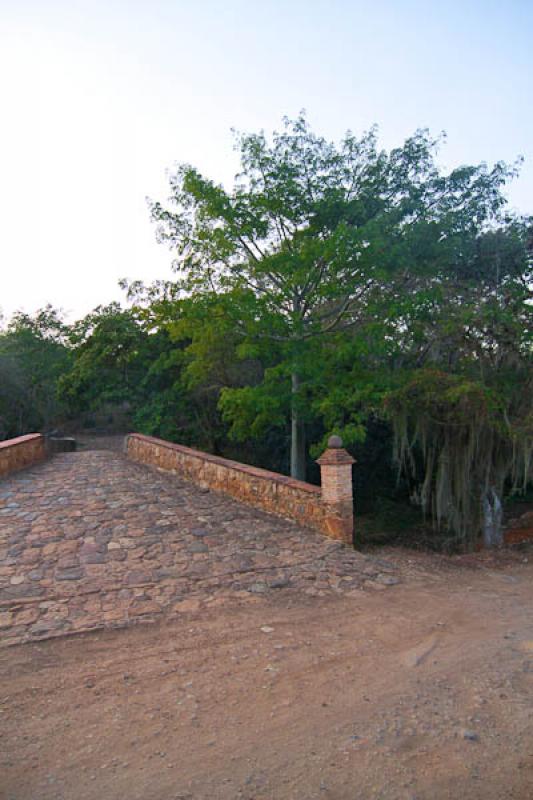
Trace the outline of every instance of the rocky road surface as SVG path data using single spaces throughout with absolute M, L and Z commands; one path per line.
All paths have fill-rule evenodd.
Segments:
M 286 590 L 312 596 L 356 594 L 362 590 L 382 590 L 399 582 L 395 568 L 383 559 L 367 556 L 290 522 L 262 512 L 150 468 L 130 462 L 114 447 L 116 440 L 102 441 L 107 449 L 58 454 L 48 461 L 0 481 L 0 642 L 6 645 L 105 627 L 116 627 L 220 604 L 231 600 Z

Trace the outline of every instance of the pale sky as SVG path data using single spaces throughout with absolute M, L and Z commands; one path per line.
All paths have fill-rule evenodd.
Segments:
M 230 128 L 248 131 L 279 129 L 284 114 L 294 118 L 303 107 L 316 132 L 337 140 L 348 128 L 358 135 L 377 122 L 383 147 L 397 146 L 419 126 L 449 135 L 440 159 L 445 167 L 525 156 L 522 173 L 508 194 L 514 209 L 533 214 L 533 0 L 217 0 L 0 0 L 0 308 L 7 317 L 18 308 L 31 312 L 49 302 L 76 318 L 100 304 L 124 298 L 116 283 L 122 277 L 150 280 L 170 277 L 171 252 L 157 243 L 144 198 L 164 199 L 169 195 L 165 172 L 177 162 L 191 162 L 209 176 L 230 185 L 237 168 Z

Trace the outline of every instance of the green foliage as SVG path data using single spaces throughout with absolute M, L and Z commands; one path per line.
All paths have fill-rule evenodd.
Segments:
M 291 406 L 291 397 L 289 387 L 286 378 L 286 369 L 282 366 L 276 367 L 265 370 L 263 381 L 258 385 L 239 388 L 226 387 L 221 390 L 219 404 L 223 419 L 229 424 L 229 435 L 234 439 L 241 442 L 250 439 L 260 439 L 266 435 L 269 430 L 277 428 L 285 429 Z
M 94 412 L 104 407 L 117 406 L 129 409 L 132 423 L 141 432 L 170 439 L 190 440 L 194 423 L 190 400 L 183 377 L 184 355 L 182 347 L 174 345 L 168 332 L 153 325 L 153 321 L 135 310 L 123 309 L 117 304 L 99 307 L 73 326 L 69 332 L 69 338 L 73 348 L 72 367 L 59 381 L 59 391 L 73 418 L 88 411 Z
M 375 129 L 358 139 L 348 132 L 338 147 L 312 132 L 303 114 L 294 121 L 285 120 L 284 130 L 268 141 L 264 134 L 246 134 L 236 137 L 242 168 L 231 193 L 204 177 L 189 165 L 182 165 L 170 178 L 172 195 L 170 207 L 152 202 L 152 216 L 158 224 L 158 237 L 174 248 L 178 289 L 193 293 L 234 292 L 232 301 L 240 306 L 233 319 L 242 333 L 255 333 L 283 340 L 306 338 L 334 328 L 341 319 L 352 318 L 374 296 L 381 294 L 383 281 L 399 276 L 403 282 L 406 268 L 414 275 L 434 274 L 437 259 L 446 269 L 464 243 L 464 236 L 498 213 L 504 201 L 499 188 L 514 171 L 499 163 L 491 172 L 485 166 L 462 168 L 446 176 L 439 172 L 434 159 L 437 143 L 424 131 L 418 131 L 400 147 L 388 153 L 378 149 Z
M 417 371 L 403 388 L 389 395 L 386 406 L 394 425 L 396 444 L 396 458 L 400 468 L 407 469 L 414 480 L 414 496 L 425 512 L 432 516 L 437 529 L 448 529 L 453 544 L 468 548 L 474 546 L 483 523 L 483 500 L 490 490 L 502 497 L 505 487 L 525 490 L 532 476 L 533 434 L 532 374 L 530 363 L 516 372 L 512 382 L 491 373 L 492 386 L 464 375 L 450 374 L 433 369 Z M 419 454 L 423 463 L 416 460 Z
M 50 428 L 61 415 L 64 409 L 57 394 L 57 384 L 60 377 L 69 368 L 70 354 L 65 340 L 66 328 L 59 312 L 48 305 L 31 316 L 20 312 L 15 314 L 4 331 L 0 331 L 0 439 L 10 438 L 37 430 Z
M 356 505 L 369 509 L 412 495 L 433 518 L 450 545 L 471 546 L 480 528 L 482 499 L 490 488 L 509 494 L 530 482 L 533 420 L 532 344 L 533 220 L 507 215 L 502 188 L 517 170 L 504 164 L 465 166 L 445 174 L 435 162 L 439 143 L 422 129 L 389 153 L 379 148 L 375 129 L 358 138 L 348 132 L 337 145 L 313 133 L 303 114 L 269 137 L 262 133 L 235 136 L 242 167 L 231 190 L 217 185 L 187 164 L 170 176 L 170 202 L 150 204 L 160 239 L 174 250 L 175 281 L 125 284 L 133 308 L 102 306 L 68 329 L 50 307 L 31 318 L 19 314 L 0 336 L 0 435 L 42 426 L 68 412 L 73 417 L 111 405 L 128 406 L 136 429 L 277 470 L 287 470 L 292 449 L 291 472 L 319 478 L 313 461 L 322 451 L 331 432 L 340 434 L 357 459 Z M 393 440 L 402 472 L 397 486 Z
M 313 340 L 344 328 L 364 329 L 383 349 L 383 335 L 394 341 L 406 335 L 422 340 L 423 317 L 433 319 L 433 308 L 442 308 L 453 277 L 468 274 L 481 231 L 499 215 L 505 202 L 500 188 L 515 171 L 500 162 L 490 171 L 484 165 L 460 168 L 445 176 L 434 161 L 438 143 L 421 129 L 389 154 L 379 149 L 375 129 L 358 138 L 348 132 L 338 146 L 314 134 L 302 114 L 268 139 L 263 133 L 237 135 L 236 142 L 242 167 L 231 192 L 214 183 L 188 164 L 181 165 L 170 179 L 172 196 L 168 206 L 152 202 L 152 217 L 158 224 L 158 237 L 174 249 L 177 279 L 172 292 L 190 294 L 192 304 L 222 305 L 215 316 L 224 333 L 229 323 L 232 337 L 241 336 L 244 344 L 236 353 L 248 352 L 263 340 L 277 344 L 279 371 L 264 370 L 263 380 L 251 386 L 224 388 L 220 399 L 223 415 L 235 437 L 263 435 L 270 414 L 276 427 L 284 408 L 293 421 L 292 450 L 301 453 L 303 429 L 319 417 L 333 430 L 341 430 L 350 443 L 364 437 L 364 408 L 374 405 L 388 381 L 378 376 L 375 387 L 337 386 L 333 392 L 325 390 L 322 372 L 313 356 L 329 352 L 314 345 Z M 278 379 L 283 373 L 292 393 L 289 406 Z M 301 476 L 302 466 L 296 458 L 293 474 Z M 205 352 L 196 362 L 201 372 Z M 356 333 L 359 347 L 365 341 Z M 192 341 L 190 356 L 198 345 Z
M 70 341 L 74 348 L 74 358 L 72 368 L 60 382 L 60 394 L 69 404 L 72 411 L 96 410 L 106 404 L 118 404 L 131 401 L 133 395 L 137 392 L 146 354 L 148 339 L 132 312 L 121 309 L 117 303 L 104 307 L 100 307 L 73 326 L 69 334 Z

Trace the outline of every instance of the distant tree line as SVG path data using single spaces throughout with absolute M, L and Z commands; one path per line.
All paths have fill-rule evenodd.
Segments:
M 229 192 L 184 164 L 170 177 L 171 197 L 167 204 L 150 204 L 160 237 L 174 252 L 175 280 L 146 286 L 139 282 L 124 284 L 130 306 L 111 305 L 98 308 L 82 320 L 68 326 L 50 306 L 34 315 L 16 314 L 0 334 L 0 438 L 50 427 L 105 407 L 127 406 L 135 429 L 311 480 L 319 478 L 314 462 L 330 434 L 338 432 L 358 460 L 356 498 L 367 509 L 402 495 L 421 507 L 450 546 L 473 547 L 481 530 L 488 544 L 498 543 L 501 535 L 501 507 L 505 497 L 526 489 L 532 478 L 533 430 L 532 312 L 533 219 L 509 213 L 503 190 L 517 170 L 503 164 L 462 167 L 446 174 L 436 164 L 437 143 L 423 130 L 389 153 L 379 150 L 375 130 L 358 139 L 349 133 L 338 146 L 313 134 L 303 114 L 269 139 L 263 133 L 237 137 L 243 170 Z

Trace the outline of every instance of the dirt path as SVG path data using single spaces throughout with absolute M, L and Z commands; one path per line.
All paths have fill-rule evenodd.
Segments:
M 516 560 L 503 569 L 454 567 L 441 572 L 438 560 L 417 557 L 413 570 L 432 576 L 411 580 L 382 592 L 360 592 L 360 596 L 309 597 L 286 590 L 146 626 L 95 633 L 8 648 L 0 652 L 1 685 L 0 796 L 10 800 L 289 800 L 474 800 L 530 799 L 533 793 L 533 564 Z

